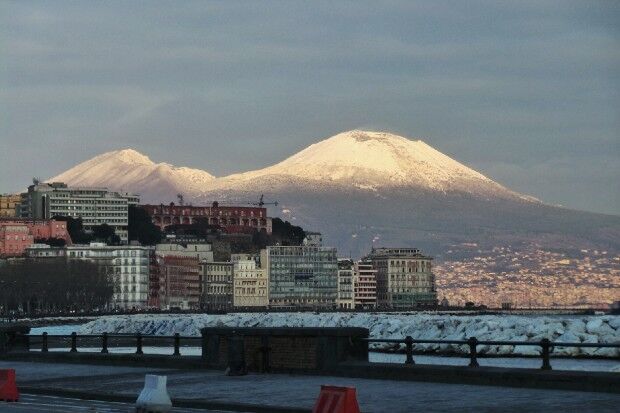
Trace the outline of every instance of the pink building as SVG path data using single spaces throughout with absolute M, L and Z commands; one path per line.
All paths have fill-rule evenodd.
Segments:
M 63 239 L 67 245 L 71 245 L 71 239 L 66 227 L 66 222 L 53 220 L 37 220 L 25 219 L 7 218 L 5 219 L 0 219 L 0 257 L 14 257 L 24 255 L 26 248 L 35 243 L 35 240 L 52 238 L 59 239 Z

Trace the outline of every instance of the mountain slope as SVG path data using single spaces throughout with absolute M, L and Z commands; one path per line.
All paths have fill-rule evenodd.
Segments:
M 52 178 L 47 181 L 59 181 L 75 186 L 98 186 L 112 189 L 139 193 L 147 199 L 167 201 L 175 198 L 178 193 L 194 195 L 200 194 L 210 182 L 215 179 L 212 175 L 202 170 L 183 167 L 175 167 L 166 163 L 155 163 L 146 156 L 132 149 L 125 149 L 105 153 L 84 162 Z
M 258 182 L 274 186 L 289 185 L 291 181 L 305 181 L 311 186 L 341 186 L 366 190 L 374 190 L 399 187 L 420 188 L 442 192 L 457 191 L 485 196 L 496 196 L 534 200 L 511 191 L 479 173 L 443 154 L 420 140 L 414 141 L 391 133 L 354 130 L 341 133 L 312 145 L 279 163 L 263 169 L 224 177 L 214 181 L 210 189 L 238 189 L 254 187 Z

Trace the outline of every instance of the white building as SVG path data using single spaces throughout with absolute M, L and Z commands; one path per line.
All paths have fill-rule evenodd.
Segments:
M 305 232 L 305 237 L 303 241 L 303 245 L 306 246 L 310 246 L 321 247 L 322 245 L 323 240 L 322 238 L 322 234 L 318 232 Z
M 233 303 L 234 307 L 261 307 L 265 308 L 269 305 L 268 286 L 268 275 L 265 269 L 258 267 L 255 259 L 248 259 L 244 260 L 238 259 L 234 262 L 233 273 Z
M 55 216 L 66 216 L 76 219 L 81 217 L 84 230 L 91 231 L 94 226 L 106 224 L 112 227 L 123 243 L 128 243 L 128 206 L 139 204 L 139 196 L 135 194 L 108 191 L 106 188 L 88 187 L 68 187 L 65 183 L 55 182 L 51 183 L 39 183 L 29 186 L 28 192 L 22 194 L 20 213 L 22 218 L 49 219 Z
M 338 268 L 335 248 L 306 245 L 300 246 L 269 246 L 261 252 L 261 265 L 269 271 L 269 296 L 270 306 L 276 308 L 298 308 L 331 309 L 336 308 L 338 275 Z
M 374 248 L 368 258 L 376 271 L 376 284 L 377 304 L 379 308 L 386 308 L 398 310 L 407 310 L 422 305 L 437 305 L 437 294 L 435 286 L 435 278 L 432 272 L 432 257 L 423 255 L 417 248 Z
M 67 247 L 66 255 L 68 260 L 78 259 L 87 260 L 97 263 L 102 274 L 109 276 L 113 281 L 114 292 L 111 307 L 124 309 L 143 308 L 147 307 L 150 257 L 153 252 L 153 247 L 127 245 L 119 246 L 108 246 L 103 243 L 92 243 L 88 245 L 73 245 Z
M 353 275 L 354 271 L 353 262 L 347 259 L 342 260 L 338 259 L 338 293 L 336 303 L 338 309 L 349 310 L 355 308 L 354 304 L 353 285 Z
M 66 247 L 53 247 L 49 245 L 45 244 L 37 244 L 35 243 L 26 248 L 25 253 L 26 257 L 31 258 L 54 258 L 65 257 L 66 253 Z
M 186 257 L 197 258 L 199 262 L 205 261 L 208 262 L 213 262 L 213 254 L 212 245 L 207 243 L 176 243 L 173 242 L 169 243 L 156 244 L 156 254 L 160 257 L 169 256 Z

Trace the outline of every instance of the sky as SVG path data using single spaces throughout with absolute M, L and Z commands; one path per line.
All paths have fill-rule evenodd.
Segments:
M 46 179 L 102 152 L 131 147 L 158 161 L 204 169 L 217 176 L 269 166 L 319 140 L 349 129 L 385 130 L 421 140 L 512 189 L 570 208 L 620 215 L 620 2 L 608 1 L 364 1 L 298 2 L 294 1 L 226 2 L 115 1 L 85 2 L 0 0 L 0 193 L 23 190 L 34 176 Z

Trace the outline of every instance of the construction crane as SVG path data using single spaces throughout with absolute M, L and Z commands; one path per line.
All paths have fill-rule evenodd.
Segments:
M 278 202 L 277 201 L 271 202 L 264 202 L 264 194 L 261 194 L 258 202 L 256 203 L 250 203 L 251 205 L 255 205 L 261 207 L 265 205 L 272 205 L 277 206 L 278 204 Z
M 225 202 L 217 201 L 213 201 L 213 208 L 221 205 L 227 206 L 225 205 L 234 205 L 238 206 L 245 205 L 249 205 L 262 207 L 265 205 L 271 205 L 278 206 L 278 201 L 270 202 L 265 202 L 263 193 L 259 198 L 258 202 L 251 202 L 242 200 L 236 201 L 223 201 Z

